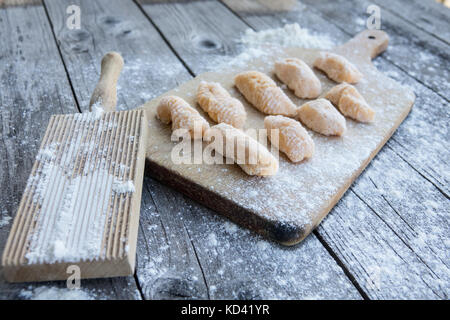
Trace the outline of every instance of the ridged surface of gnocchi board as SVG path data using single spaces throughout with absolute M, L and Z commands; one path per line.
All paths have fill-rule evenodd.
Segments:
M 415 99 L 413 91 L 385 76 L 374 67 L 371 60 L 387 48 L 388 36 L 381 30 L 365 30 L 346 43 L 330 51 L 344 56 L 358 67 L 365 77 L 355 86 L 376 113 L 374 122 L 370 124 L 358 123 L 346 117 L 347 131 L 343 137 L 328 137 L 309 131 L 315 143 L 315 153 L 312 158 L 299 163 L 292 163 L 281 153 L 279 157 L 280 165 L 277 175 L 269 177 L 248 176 L 235 164 L 175 164 L 171 158 L 172 149 L 179 142 L 171 141 L 171 127 L 156 119 L 156 108 L 161 96 L 141 106 L 146 110 L 149 123 L 149 137 L 147 145 L 147 155 L 146 172 L 237 223 L 285 245 L 292 245 L 300 242 L 320 223 L 390 137 L 410 111 Z M 274 62 L 279 58 L 294 57 L 302 59 L 311 67 L 320 50 L 297 48 L 280 49 L 267 47 L 267 54 L 244 65 L 238 64 L 223 71 L 205 73 L 163 95 L 175 95 L 183 98 L 194 107 L 213 125 L 211 120 L 196 103 L 195 96 L 201 80 L 218 82 L 234 96 L 244 103 L 248 116 L 244 129 L 263 129 L 265 115 L 250 105 L 234 86 L 234 77 L 239 71 L 254 70 L 265 72 L 281 85 L 273 73 Z M 323 85 L 321 97 L 336 84 L 317 69 L 313 69 Z M 283 89 L 297 106 L 309 101 L 296 98 L 290 90 Z
M 78 276 L 82 278 L 92 278 L 133 275 L 134 271 L 141 194 L 145 160 L 145 147 L 147 132 L 145 112 L 141 110 L 115 112 L 56 115 L 52 116 L 42 142 L 10 232 L 2 258 L 3 273 L 8 281 L 15 282 L 57 280 L 65 280 L 73 273 L 79 271 Z

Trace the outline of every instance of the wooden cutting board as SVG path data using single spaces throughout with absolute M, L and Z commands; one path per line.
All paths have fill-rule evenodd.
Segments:
M 236 164 L 175 164 L 171 159 L 172 148 L 179 142 L 171 142 L 171 128 L 156 119 L 156 108 L 161 96 L 141 106 L 146 110 L 149 123 L 146 172 L 235 222 L 285 245 L 293 245 L 304 239 L 323 219 L 389 138 L 407 115 L 412 107 L 415 97 L 412 91 L 377 71 L 370 61 L 387 48 L 388 37 L 382 30 L 365 30 L 348 42 L 330 51 L 342 55 L 355 64 L 364 75 L 364 79 L 355 86 L 376 112 L 375 121 L 371 124 L 362 124 L 347 118 L 347 133 L 342 137 L 328 137 L 309 131 L 316 145 L 314 158 L 296 164 L 292 163 L 281 153 L 279 173 L 271 177 L 249 177 Z M 234 96 L 244 103 L 248 116 L 244 130 L 251 128 L 264 128 L 263 121 L 265 115 L 249 105 L 233 84 L 234 75 L 243 70 L 257 70 L 268 74 L 281 85 L 273 73 L 274 60 L 285 57 L 298 57 L 311 66 L 319 51 L 301 48 L 289 48 L 283 49 L 268 47 L 264 55 L 247 63 L 237 63 L 222 71 L 205 73 L 163 95 L 176 95 L 183 98 L 198 110 L 213 125 L 211 120 L 196 103 L 195 96 L 200 80 L 219 82 Z M 314 69 L 323 86 L 322 97 L 335 83 L 318 70 Z M 295 97 L 289 89 L 283 89 L 297 106 L 307 101 Z

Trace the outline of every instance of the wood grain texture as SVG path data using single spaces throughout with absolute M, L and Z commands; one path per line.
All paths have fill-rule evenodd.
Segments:
M 410 86 L 417 92 L 417 105 L 422 107 L 417 109 L 406 119 L 411 122 L 413 127 L 421 127 L 415 131 L 404 125 L 398 130 L 403 133 L 396 136 L 387 143 L 392 144 L 396 143 L 400 147 L 395 150 L 416 170 L 439 189 L 446 196 L 450 196 L 450 172 L 445 170 L 445 159 L 450 156 L 449 148 L 445 147 L 445 138 L 448 134 L 446 123 L 450 111 L 444 106 L 448 104 L 448 100 L 440 95 L 439 91 L 431 88 L 418 77 L 422 71 L 429 68 L 426 62 L 416 58 L 419 62 L 408 63 L 409 67 L 405 69 L 403 65 L 407 62 L 404 57 L 413 57 L 407 54 L 403 54 L 393 59 L 387 58 L 391 50 L 390 50 L 374 63 L 377 67 L 386 72 L 389 76 Z M 358 14 L 354 14 L 352 10 L 346 7 L 341 10 L 349 10 L 351 16 L 346 23 L 342 23 L 343 12 L 333 19 L 328 16 L 329 8 L 324 12 L 323 2 L 317 2 L 316 5 L 309 4 L 307 8 L 303 5 L 296 15 L 302 15 L 301 10 L 323 15 L 323 19 L 334 24 L 337 28 L 329 27 L 349 34 L 355 30 L 360 30 L 364 27 L 360 20 L 365 20 L 365 11 L 361 9 Z M 417 33 L 412 32 L 412 35 L 408 33 L 402 34 L 398 40 L 394 37 L 391 41 L 391 46 L 396 50 L 395 41 L 404 44 L 404 51 L 425 52 L 429 49 L 425 45 L 428 35 L 423 42 L 423 47 L 416 50 L 409 49 L 409 37 Z M 447 50 L 439 49 L 428 53 L 438 59 Z M 400 19 L 392 18 L 393 25 L 388 32 L 396 32 L 396 23 Z M 438 72 L 433 72 L 434 78 L 441 76 L 445 78 L 445 74 Z M 342 6 L 337 6 L 335 11 L 340 11 Z M 323 31 L 328 29 L 323 24 Z M 421 63 L 421 67 L 417 67 L 417 63 Z M 426 153 L 426 161 L 422 160 Z M 444 66 L 442 70 L 449 70 Z M 441 77 L 440 82 L 444 82 Z M 295 16 L 294 12 L 291 17 Z M 393 64 L 394 68 L 389 65 Z
M 374 61 L 379 70 L 415 89 L 417 100 L 410 114 L 381 151 L 317 230 L 318 236 L 326 242 L 354 277 L 355 281 L 370 298 L 446 298 L 449 292 L 448 281 L 449 274 L 447 265 L 441 262 L 448 260 L 448 249 L 443 243 L 448 237 L 448 222 L 443 221 L 441 213 L 446 215 L 448 198 L 439 185 L 438 180 L 433 179 L 424 168 L 434 168 L 433 173 L 445 174 L 447 165 L 441 156 L 442 152 L 446 153 L 444 145 L 448 131 L 446 124 L 448 117 L 445 100 L 384 58 L 388 51 Z M 334 39 L 348 39 L 349 35 L 330 23 L 329 19 L 320 18 L 312 3 L 310 6 L 299 5 L 298 9 L 289 13 L 273 15 L 242 14 L 243 19 L 257 30 L 278 27 L 286 23 L 302 21 L 302 26 L 319 33 L 328 35 Z M 376 184 L 360 182 L 368 180 L 367 175 Z M 397 174 L 389 173 L 385 168 L 391 168 Z M 424 203 L 423 196 L 429 197 L 429 202 Z M 337 24 L 342 20 L 330 21 Z M 376 200 L 377 206 L 370 205 Z M 348 24 L 357 22 L 349 20 Z
M 44 8 L 40 6 L 0 9 L 0 36 L 2 44 L 0 48 L 0 113 L 2 125 L 0 131 L 1 141 L 0 148 L 2 156 L 0 171 L 2 193 L 1 198 L 2 207 L 0 215 L 2 221 L 6 221 L 6 217 L 14 217 L 44 131 L 51 115 L 55 113 L 77 113 L 77 107 L 46 16 Z M 88 290 L 99 288 L 105 298 L 118 299 L 140 298 L 133 278 L 118 278 L 114 279 L 83 281 L 82 286 Z M 37 285 L 24 285 L 6 283 L 2 271 L 0 271 L 0 299 L 13 299 L 20 298 L 19 293 L 26 287 L 36 288 L 49 283 Z M 3 250 L 12 221 L 0 226 L 0 246 Z M 66 282 L 50 284 L 63 287 Z
M 23 6 L 26 5 L 39 5 L 41 4 L 41 0 L 0 0 L 0 8 L 3 7 Z
M 389 34 L 390 38 L 390 49 L 383 57 L 397 66 L 420 82 L 425 86 L 436 92 L 448 101 L 450 97 L 450 83 L 441 80 L 450 78 L 450 58 L 448 50 L 448 45 L 386 10 L 382 10 L 381 15 L 381 28 Z M 365 13 L 367 8 L 371 3 L 370 1 L 340 0 L 329 2 L 325 1 L 303 0 L 302 2 L 321 12 L 326 18 L 331 20 L 343 30 L 350 34 L 354 34 L 366 28 L 366 20 L 369 15 Z
M 170 49 L 155 29 L 135 4 L 129 1 L 56 1 L 50 0 L 45 2 L 61 52 L 82 111 L 88 109 L 89 101 L 96 84 L 100 70 L 100 62 L 104 54 L 110 51 L 117 51 L 123 56 L 124 66 L 117 85 L 117 110 L 121 110 L 133 108 L 155 96 L 181 83 L 189 78 L 189 74 Z M 82 12 L 81 29 L 70 30 L 65 26 L 66 7 L 71 4 L 78 5 Z
M 155 199 L 143 195 L 141 217 L 150 216 L 149 224 L 141 223 L 137 275 L 145 289 L 145 297 L 183 298 L 196 297 L 265 297 L 356 298 L 360 297 L 336 263 L 327 255 L 316 265 L 315 256 L 320 250 L 315 239 L 311 246 L 305 242 L 318 237 L 360 288 L 371 298 L 442 297 L 448 291 L 445 264 L 438 261 L 448 261 L 448 248 L 443 247 L 448 241 L 448 232 L 436 232 L 436 228 L 448 228 L 444 221 L 441 225 L 434 222 L 447 212 L 448 194 L 448 101 L 417 81 L 421 72 L 407 63 L 416 58 L 407 52 L 410 34 L 406 34 L 401 47 L 408 53 L 397 57 L 403 66 L 396 67 L 397 60 L 386 61 L 382 56 L 375 61 L 376 67 L 395 79 L 413 87 L 417 96 L 416 107 L 361 177 L 369 174 L 379 157 L 384 159 L 376 176 L 371 176 L 393 208 L 379 196 L 374 186 L 362 195 L 371 200 L 376 193 L 376 199 L 366 204 L 350 190 L 315 233 L 299 246 L 287 249 L 266 241 L 245 230 L 237 228 L 222 218 L 213 216 L 210 211 L 150 178 L 145 179 Z M 52 79 L 49 85 L 34 72 L 36 64 L 46 70 L 57 67 L 62 71 L 51 37 L 43 10 L 38 16 L 30 11 L 21 11 L 10 21 L 5 20 L 6 12 L 0 12 L 0 34 L 2 41 L 0 61 L 6 61 L 12 77 L 3 71 L 0 98 L 8 97 L 6 116 L 2 108 L 3 131 L 2 135 L 8 160 L 1 168 L 12 178 L 2 179 L 2 188 L 10 188 L 3 203 L 8 203 L 7 215 L 12 216 L 29 172 L 21 168 L 31 168 L 33 146 L 36 151 L 44 124 L 52 113 L 75 112 L 76 106 L 63 72 L 51 72 L 46 79 Z M 224 20 L 198 26 L 203 17 L 191 13 L 191 5 L 171 5 L 163 8 L 170 13 L 177 12 L 176 21 L 183 21 L 178 32 L 191 36 L 183 29 L 197 27 L 192 34 L 214 39 L 231 27 L 239 33 L 245 30 L 252 19 L 260 29 L 296 22 L 319 33 L 326 33 L 339 44 L 364 27 L 366 16 L 364 6 L 355 13 L 353 6 L 344 6 L 343 19 L 317 18 L 316 1 L 307 8 L 278 16 L 254 15 L 249 9 L 247 22 L 222 13 Z M 155 58 L 150 53 L 159 50 L 150 44 L 133 46 L 133 40 L 126 42 L 136 59 L 125 59 L 126 79 L 119 80 L 119 106 L 131 98 L 131 108 L 189 79 L 188 73 L 175 58 L 167 66 L 184 72 L 185 76 L 169 76 L 157 68 L 149 72 L 141 72 L 142 61 L 137 63 L 141 56 Z M 119 29 L 131 21 L 143 19 L 134 11 L 114 11 L 115 1 L 101 9 L 112 18 L 123 18 L 117 24 L 112 20 L 110 29 L 95 18 L 103 17 L 103 12 L 94 11 L 84 28 L 93 35 L 88 41 L 86 59 L 95 52 L 91 68 L 81 80 L 78 71 L 85 64 L 75 65 L 69 76 L 80 79 L 77 86 L 82 93 L 84 111 L 99 74 L 99 58 L 108 50 L 95 47 L 97 41 L 107 46 L 102 39 L 121 41 Z M 97 293 L 99 298 L 141 298 L 131 277 L 82 281 L 82 287 Z M 186 41 L 186 51 L 182 60 L 189 54 L 198 57 L 198 69 L 211 67 L 227 55 L 220 52 L 221 45 L 203 41 L 200 47 Z M 62 41 L 67 55 L 84 54 L 76 52 L 84 42 L 66 29 Z M 6 284 L 0 279 L 0 298 L 18 298 L 23 285 Z M 57 91 L 40 104 L 40 108 L 57 108 L 58 112 L 36 113 L 30 118 L 29 101 L 41 101 L 49 92 L 48 87 Z M 180 218 L 196 214 L 193 224 L 201 229 L 197 235 L 173 217 L 174 208 L 180 208 Z M 64 2 L 52 20 L 59 28 L 64 28 L 65 8 L 69 2 Z M 230 34 L 224 45 L 230 54 L 240 53 L 239 46 L 232 43 L 240 34 Z M 16 41 L 21 36 L 14 32 L 16 26 L 31 39 L 28 46 Z M 418 1 L 424 9 L 424 17 L 436 24 L 425 12 L 436 8 L 431 3 Z M 220 244 L 232 243 L 224 255 L 219 248 L 210 245 L 215 243 L 213 233 Z M 415 181 L 413 191 L 409 190 L 408 179 L 398 178 L 399 173 L 412 176 Z M 386 175 L 383 169 L 391 162 L 401 171 Z M 33 90 L 15 91 L 17 82 L 28 88 L 33 83 Z M 27 53 L 23 64 L 16 63 L 22 58 L 15 53 L 20 50 Z M 158 27 L 163 35 L 168 23 L 163 21 Z M 175 34 L 168 42 L 173 47 L 179 40 Z M 6 238 L 7 225 L 0 228 L 0 236 Z M 95 4 L 83 3 L 82 8 L 99 8 Z M 415 234 L 402 220 L 414 223 Z M 148 27 L 142 24 L 136 42 Z M 381 288 L 371 281 L 379 278 L 381 268 Z M 155 47 L 165 47 L 156 36 Z M 65 283 L 58 282 L 46 285 L 64 287 Z M 14 66 L 23 66 L 27 72 L 14 70 Z M 212 12 L 216 14 L 225 7 L 216 6 Z M 428 234 L 421 243 L 418 232 Z M 35 88 L 40 88 L 42 95 L 34 95 Z M 384 212 L 392 212 L 383 223 Z M 209 28 L 216 25 L 221 27 L 210 32 Z M 410 52 L 422 51 L 416 45 Z M 240 255 L 243 261 L 231 263 Z M 392 28 L 400 19 L 391 20 Z M 154 83 L 148 80 L 150 75 L 155 77 Z M 416 69 L 410 76 L 404 72 Z M 20 131 L 11 128 L 24 125 Z M 400 192 L 407 192 L 408 197 L 402 197 Z M 221 277 L 231 279 L 224 284 Z M 396 268 L 402 272 L 388 273 Z M 394 13 L 401 17 L 402 10 Z M 431 53 L 442 54 L 440 49 Z M 23 112 L 28 116 L 18 117 Z M 343 32 L 350 27 L 356 29 Z M 341 4 L 334 9 L 340 10 Z
M 450 30 L 449 26 L 450 16 L 450 9 L 434 0 L 403 0 L 397 1 L 379 0 L 375 0 L 374 3 L 380 6 L 382 9 L 390 12 L 420 29 L 425 31 L 432 36 L 437 38 L 447 44 L 450 44 Z
M 200 235 L 208 234 L 214 231 L 214 227 L 217 223 L 229 233 L 229 238 L 236 238 L 231 246 L 227 249 L 230 257 L 240 256 L 242 265 L 246 265 L 247 257 L 251 256 L 254 272 L 249 266 L 244 273 L 225 256 L 218 254 L 212 259 L 208 256 L 200 256 L 199 244 L 195 246 L 205 274 L 211 269 L 221 271 L 212 278 L 205 277 L 209 287 L 215 288 L 216 292 L 209 295 L 218 298 L 231 298 L 251 296 L 251 290 L 246 291 L 246 287 L 250 282 L 253 288 L 258 288 L 261 297 L 280 296 L 291 298 L 298 298 L 310 296 L 333 299 L 346 296 L 350 298 L 362 298 L 330 256 L 324 254 L 320 270 L 315 270 L 316 266 L 307 262 L 314 257 L 314 248 L 321 245 L 315 236 L 311 236 L 312 246 L 300 245 L 292 249 L 288 249 L 262 239 L 253 233 L 240 229 L 239 234 L 234 234 L 235 226 L 222 217 L 216 217 L 210 214 L 211 210 L 203 209 L 190 199 L 186 199 L 191 209 L 206 213 L 202 215 L 201 223 L 197 221 Z M 228 29 L 233 25 L 233 32 L 241 33 L 248 27 L 231 12 L 221 13 L 224 9 L 223 5 L 214 1 L 200 3 L 144 5 L 144 9 L 183 61 L 191 61 L 186 65 L 191 69 L 200 71 L 213 68 L 224 59 L 230 57 L 222 53 L 222 48 L 227 48 L 226 52 L 238 53 L 241 49 L 235 40 L 237 33 L 231 34 Z M 263 267 L 265 263 L 266 252 L 269 247 L 273 256 L 282 257 L 290 253 L 291 259 L 300 256 L 299 263 L 293 263 L 290 267 L 293 277 L 284 276 L 285 268 L 272 268 L 269 276 Z M 222 15 L 222 19 L 212 19 L 196 13 L 200 6 L 213 15 Z M 326 279 L 337 279 L 328 290 L 320 290 L 322 277 Z M 285 291 L 276 281 L 291 281 L 291 286 L 296 289 Z M 220 280 L 223 273 L 234 279 L 231 283 L 225 284 Z M 196 42 L 188 42 L 191 37 L 204 39 L 204 45 L 198 46 Z M 276 292 L 270 292 L 263 289 L 261 284 L 277 288 Z M 173 30 L 173 24 L 184 27 L 180 30 L 169 32 L 165 30 Z M 182 46 L 177 46 L 177 42 L 186 42 L 185 51 Z M 223 39 L 219 44 L 213 40 L 218 38 Z M 162 17 L 172 17 L 171 20 L 158 19 Z M 217 43 L 210 48 L 210 42 Z M 248 245 L 249 241 L 257 246 Z M 198 237 L 190 231 L 192 237 Z M 193 30 L 188 33 L 182 30 Z M 155 266 L 162 265 L 156 262 Z M 223 35 L 227 34 L 228 38 Z
M 145 11 L 155 24 L 159 28 L 176 52 L 194 74 L 198 74 L 211 70 L 211 67 L 220 63 L 227 57 L 237 55 L 242 48 L 233 39 L 246 29 L 246 25 L 241 20 L 237 19 L 221 5 L 213 1 L 201 1 L 190 3 L 158 4 L 154 5 L 142 5 Z M 196 21 L 191 21 L 194 16 Z M 227 22 L 231 22 L 225 28 Z
M 418 104 L 424 107 L 419 109 L 420 113 L 413 113 L 414 117 L 409 117 L 410 121 L 414 121 L 414 126 L 420 126 L 420 132 L 413 132 L 405 127 L 403 132 L 409 137 L 398 141 L 396 136 L 390 143 L 399 142 L 402 157 L 416 169 L 428 180 L 432 182 L 445 196 L 449 197 L 450 176 L 448 170 L 445 170 L 445 159 L 450 156 L 450 151 L 443 144 L 448 133 L 445 123 L 448 119 L 449 109 L 442 106 L 448 105 L 448 98 L 441 95 L 440 91 L 421 79 L 422 72 L 429 72 L 444 86 L 448 86 L 448 82 L 441 79 L 448 78 L 447 74 L 449 69 L 446 65 L 450 61 L 447 57 L 445 63 L 435 62 L 447 54 L 446 46 L 440 46 L 431 51 L 427 43 L 429 36 L 413 30 L 399 34 L 399 30 L 407 24 L 397 18 L 390 16 L 388 21 L 382 28 L 394 33 L 391 45 L 394 41 L 402 44 L 404 53 L 394 57 L 389 56 L 391 50 L 385 53 L 376 65 L 387 71 L 390 76 L 405 83 L 420 92 Z M 350 9 L 346 7 L 347 3 L 337 6 L 335 11 L 331 15 L 332 8 L 326 7 L 323 2 L 318 2 L 310 8 L 348 34 L 356 30 L 361 30 L 361 18 L 364 14 L 363 10 L 359 16 Z M 407 52 L 418 52 L 418 58 L 412 58 L 413 62 L 407 64 L 404 57 L 410 56 Z M 350 10 L 351 15 L 346 23 L 342 23 L 342 16 L 345 15 L 344 10 Z M 394 69 L 389 68 L 389 63 L 381 63 L 385 59 L 399 68 Z M 413 51 L 409 46 L 414 46 L 416 42 L 422 43 Z M 418 138 L 426 132 L 427 139 Z M 426 161 L 423 161 L 423 154 L 428 154 Z M 394 42 L 393 51 L 399 50 Z M 427 54 L 426 58 L 422 58 L 422 54 Z M 402 25 L 398 28 L 396 27 L 398 23 Z M 416 37 L 414 41 L 409 37 Z M 404 68 L 406 63 L 409 68 Z M 402 75 L 407 73 L 407 77 Z M 436 107 L 431 106 L 436 103 Z

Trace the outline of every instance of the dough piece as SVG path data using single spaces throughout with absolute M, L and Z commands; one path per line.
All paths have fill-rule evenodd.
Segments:
M 367 103 L 361 94 L 357 90 L 355 87 L 346 83 L 343 83 L 332 88 L 324 97 L 329 100 L 337 107 L 338 107 L 342 114 L 360 122 L 371 122 L 374 120 L 375 112 Z
M 205 140 L 209 141 L 213 137 L 222 137 L 223 141 L 222 150 L 214 149 L 219 153 L 225 157 L 230 158 L 242 168 L 248 175 L 267 176 L 273 175 L 277 173 L 279 165 L 278 161 L 270 152 L 267 148 L 241 130 L 225 123 L 220 123 L 213 126 L 205 133 Z
M 326 93 L 325 98 L 329 100 L 331 103 L 337 107 L 342 94 L 343 89 L 344 89 L 350 86 L 349 84 L 344 82 L 344 83 L 337 85 L 332 88 Z
M 286 58 L 286 59 L 275 62 L 275 73 L 280 80 L 287 85 L 290 89 L 294 91 L 295 95 L 300 98 L 317 98 L 321 92 L 321 83 L 309 66 L 301 60 L 296 58 Z
M 322 98 L 316 100 L 310 101 L 304 104 L 298 109 L 297 114 L 302 123 L 312 130 L 325 135 L 333 135 L 342 136 L 346 130 L 346 123 L 345 119 L 328 100 Z
M 296 112 L 296 107 L 283 91 L 282 91 L 270 77 L 260 72 L 254 71 L 248 71 L 238 74 L 235 78 L 235 85 L 248 101 L 257 109 L 266 114 L 278 115 L 295 116 Z
M 268 130 L 267 134 L 270 140 L 272 138 L 272 129 L 278 129 L 279 133 L 278 146 L 279 150 L 285 153 L 292 162 L 298 162 L 303 160 L 303 159 L 312 157 L 314 150 L 314 142 L 306 130 L 298 121 L 282 116 L 267 116 L 264 120 L 264 127 Z M 270 141 L 274 144 L 274 141 Z
M 344 82 L 353 83 L 357 83 L 363 76 L 359 70 L 351 63 L 347 59 L 342 56 L 336 54 L 325 52 L 321 52 L 318 58 L 314 62 L 314 66 L 319 69 L 325 72 L 329 78 L 339 83 Z
M 192 139 L 201 139 L 206 130 L 209 129 L 209 124 L 201 115 L 184 100 L 182 98 L 175 96 L 165 96 L 160 101 L 157 108 L 157 116 L 163 123 L 167 124 L 172 123 L 172 130 L 183 129 L 187 129 Z
M 224 122 L 238 128 L 243 128 L 247 115 L 244 107 L 238 99 L 234 98 L 218 83 L 201 81 L 197 93 L 197 101 L 200 106 L 215 122 L 220 123 Z

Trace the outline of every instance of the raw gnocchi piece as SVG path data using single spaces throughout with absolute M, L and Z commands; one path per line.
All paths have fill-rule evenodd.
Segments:
M 248 101 L 256 108 L 265 114 L 278 115 L 295 116 L 296 112 L 296 107 L 289 98 L 276 84 L 270 77 L 260 72 L 254 71 L 248 71 L 238 74 L 235 78 L 235 85 Z
M 275 63 L 275 73 L 280 80 L 287 85 L 290 89 L 294 91 L 295 95 L 300 98 L 317 98 L 321 92 L 321 83 L 309 66 L 301 60 L 296 58 L 286 58 Z
M 232 97 L 219 83 L 202 81 L 198 87 L 197 96 L 197 101 L 200 106 L 215 122 L 220 123 L 224 122 L 238 128 L 243 128 L 247 115 L 244 107 L 238 99 Z
M 201 139 L 206 130 L 209 129 L 209 124 L 201 115 L 184 100 L 182 98 L 175 96 L 165 96 L 160 101 L 157 108 L 157 116 L 163 123 L 167 124 L 172 123 L 172 130 L 183 129 L 187 129 L 192 139 Z
M 342 136 L 346 130 L 346 123 L 345 119 L 328 100 L 322 98 L 316 100 L 310 101 L 304 104 L 298 109 L 297 114 L 302 123 L 312 130 L 325 135 L 333 135 Z
M 267 116 L 264 120 L 264 127 L 268 130 L 267 134 L 272 143 L 280 150 L 285 153 L 292 162 L 298 162 L 303 160 L 303 159 L 312 157 L 314 150 L 314 142 L 306 130 L 298 121 L 282 116 Z M 272 129 L 278 129 L 279 131 L 278 144 L 272 140 Z
M 344 83 L 337 85 L 333 87 L 326 93 L 325 98 L 329 100 L 331 103 L 337 107 L 342 94 L 343 89 L 344 89 L 349 86 L 351 86 L 349 84 L 344 82 Z
M 273 156 L 267 148 L 241 130 L 225 123 L 220 123 L 213 126 L 205 133 L 205 140 L 210 141 L 213 136 L 215 139 L 222 138 L 222 148 L 214 150 L 227 158 L 230 158 L 243 169 L 243 171 L 249 175 L 268 176 L 276 174 L 279 166 L 278 160 Z
M 342 114 L 360 122 L 371 122 L 374 120 L 375 112 L 367 103 L 361 94 L 357 90 L 355 87 L 346 83 L 343 83 L 332 88 L 324 97 L 329 100 L 337 107 L 338 107 Z
M 321 52 L 318 58 L 314 62 L 314 66 L 319 69 L 325 72 L 329 78 L 337 82 L 342 83 L 340 82 L 356 83 L 363 77 L 362 73 L 355 66 L 342 56 L 336 54 L 325 52 Z

